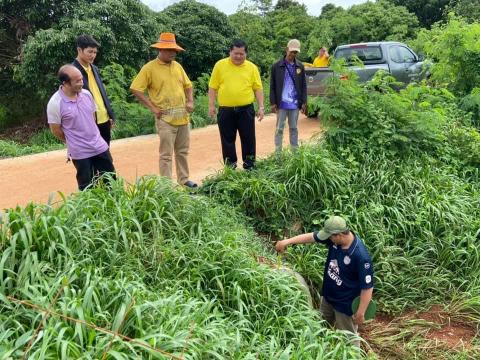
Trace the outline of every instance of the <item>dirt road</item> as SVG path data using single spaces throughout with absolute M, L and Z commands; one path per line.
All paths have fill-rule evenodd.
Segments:
M 30 202 L 41 203 L 46 203 L 51 196 L 55 199 L 59 199 L 58 192 L 69 194 L 77 190 L 74 166 L 70 163 L 66 163 L 66 150 L 59 150 L 50 152 L 9 159 L 0 160 L 0 210 L 18 205 L 23 206 Z M 156 134 L 112 141 L 111 150 L 117 173 L 131 183 L 137 178 L 149 174 L 158 174 L 158 137 Z M 191 179 L 198 182 L 207 176 L 222 168 L 221 148 L 217 125 L 193 130 L 191 134 L 191 146 L 189 158 Z M 273 141 L 275 124 L 275 115 L 268 115 L 261 123 L 256 122 L 257 155 L 260 159 L 271 153 L 274 149 Z M 307 140 L 320 131 L 318 120 L 301 117 L 299 121 L 299 140 Z M 285 130 L 284 143 L 288 144 L 288 130 Z M 237 153 L 241 159 L 240 146 L 237 138 Z

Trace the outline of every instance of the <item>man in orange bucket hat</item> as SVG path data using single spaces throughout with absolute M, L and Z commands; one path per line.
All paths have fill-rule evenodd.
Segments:
M 159 39 L 156 43 L 150 46 L 159 49 L 173 49 L 177 51 L 184 51 L 184 49 L 177 44 L 176 43 L 175 35 L 172 33 L 167 32 L 165 33 L 161 33 Z
M 158 41 L 150 46 L 158 49 L 158 57 L 144 65 L 132 83 L 130 89 L 137 99 L 155 115 L 156 127 L 160 139 L 159 154 L 159 165 L 160 175 L 172 178 L 172 156 L 175 152 L 175 158 L 177 177 L 177 183 L 192 188 L 198 185 L 189 179 L 188 156 L 190 141 L 189 115 L 193 110 L 193 90 L 191 82 L 181 65 L 175 59 L 177 53 L 185 50 L 177 44 L 174 33 L 165 32 L 160 34 Z M 148 96 L 144 95 L 147 90 Z

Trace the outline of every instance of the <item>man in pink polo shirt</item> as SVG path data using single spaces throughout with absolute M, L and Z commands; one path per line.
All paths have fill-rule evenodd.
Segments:
M 51 98 L 47 107 L 48 122 L 53 135 L 67 144 L 68 157 L 72 160 L 77 172 L 76 176 L 79 190 L 83 190 L 94 182 L 95 178 L 107 172 L 111 173 L 115 172 L 109 146 L 101 136 L 95 121 L 96 106 L 91 93 L 83 88 L 83 78 L 81 72 L 74 66 L 69 64 L 62 66 L 59 70 L 58 75 L 61 85 L 59 89 Z

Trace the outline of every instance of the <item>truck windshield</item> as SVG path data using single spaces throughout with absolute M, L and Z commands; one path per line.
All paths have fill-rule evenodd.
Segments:
M 383 59 L 381 47 L 379 46 L 358 45 L 349 47 L 337 49 L 335 53 L 335 58 L 339 59 L 342 58 L 346 59 L 346 61 L 350 63 L 354 60 L 355 56 L 359 58 L 363 62 L 367 64 L 370 63 L 377 63 Z

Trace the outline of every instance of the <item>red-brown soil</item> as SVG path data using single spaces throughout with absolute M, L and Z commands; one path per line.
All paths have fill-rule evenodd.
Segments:
M 361 335 L 372 348 L 374 352 L 380 355 L 380 358 L 392 358 L 399 359 L 403 356 L 401 347 L 402 341 L 408 341 L 417 336 L 423 337 L 425 346 L 433 353 L 437 354 L 443 351 L 447 352 L 470 348 L 473 340 L 477 334 L 477 330 L 472 322 L 465 317 L 458 315 L 452 315 L 445 311 L 441 305 L 436 305 L 431 307 L 428 311 L 420 312 L 416 312 L 410 311 L 395 317 L 383 314 L 377 314 L 374 320 L 365 324 L 360 330 Z M 376 341 L 377 336 L 386 339 L 391 338 L 396 340 L 390 343 L 387 341 Z

